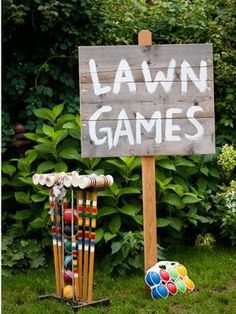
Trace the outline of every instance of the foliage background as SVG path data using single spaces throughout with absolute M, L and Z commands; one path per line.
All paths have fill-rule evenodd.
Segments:
M 47 190 L 32 185 L 31 175 L 36 172 L 63 171 L 78 169 L 82 172 L 113 173 L 116 183 L 109 191 L 101 193 L 97 237 L 98 257 L 100 252 L 107 252 L 102 264 L 107 265 L 107 272 L 119 270 L 120 273 L 142 267 L 142 214 L 140 164 L 139 158 L 80 159 L 78 64 L 77 47 L 81 45 L 100 45 L 137 44 L 137 32 L 142 29 L 149 29 L 153 34 L 153 44 L 174 43 L 213 43 L 214 60 L 217 146 L 218 154 L 224 143 L 235 144 L 236 127 L 235 86 L 236 72 L 235 68 L 236 54 L 235 0 L 194 0 L 148 1 L 120 0 L 116 1 L 70 0 L 63 2 L 52 0 L 28 0 L 23 1 L 5 0 L 3 6 L 3 102 L 2 110 L 3 194 L 3 254 L 5 266 L 37 267 L 45 262 L 45 254 L 49 245 Z M 219 186 L 224 183 L 227 187 L 235 177 L 235 159 L 231 158 L 232 170 L 228 178 L 224 177 L 221 166 L 217 166 L 217 156 L 195 156 L 187 158 L 177 157 L 156 157 L 158 218 L 161 245 L 167 246 L 174 242 L 186 240 L 193 244 L 197 234 L 209 231 L 218 239 L 226 209 L 218 192 Z M 14 125 L 19 122 L 23 123 L 28 133 L 27 138 L 32 141 L 32 148 L 27 151 L 25 158 L 20 158 L 11 145 Z M 36 240 L 40 240 L 39 245 L 35 245 Z M 229 237 L 227 232 L 221 235 Z

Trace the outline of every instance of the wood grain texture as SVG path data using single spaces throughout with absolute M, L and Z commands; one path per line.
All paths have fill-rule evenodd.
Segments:
M 156 217 L 156 208 L 155 169 L 155 158 L 152 156 L 148 157 L 145 156 L 141 157 L 142 167 L 142 172 L 143 204 L 143 219 L 144 241 L 144 268 L 145 272 L 157 262 L 157 240 Z M 147 30 L 141 30 L 138 35 L 138 39 L 139 45 L 152 44 L 152 33 Z
M 143 156 L 173 154 L 188 155 L 192 153 L 203 154 L 214 153 L 214 94 L 212 48 L 211 44 L 164 45 L 151 45 L 149 40 L 151 36 L 147 31 L 144 36 L 141 45 L 133 46 L 111 46 L 79 47 L 80 88 L 82 131 L 82 157 L 93 157 L 98 156 L 102 157 L 138 155 Z M 154 112 L 159 111 L 163 120 L 162 125 L 164 130 L 167 109 L 180 108 L 181 112 L 173 116 L 177 121 L 182 131 L 189 127 L 191 132 L 191 125 L 186 119 L 186 113 L 191 106 L 200 106 L 203 110 L 195 113 L 193 117 L 203 122 L 207 129 L 205 133 L 206 137 L 202 138 L 200 142 L 185 141 L 184 137 L 180 143 L 162 141 L 161 145 L 156 145 L 153 132 L 148 133 L 144 131 L 142 137 L 142 145 L 137 144 L 131 145 L 125 137 L 120 138 L 118 145 L 109 149 L 106 141 L 103 145 L 95 145 L 91 138 L 88 128 L 91 116 L 103 106 L 110 106 L 113 110 L 100 115 L 96 123 L 97 127 L 98 137 L 105 136 L 99 132 L 99 127 L 111 128 L 114 136 L 119 114 L 124 107 L 135 137 L 135 120 L 139 112 L 147 121 L 152 118 Z M 142 62 L 147 61 L 152 81 L 159 70 L 166 76 L 171 58 L 176 60 L 175 72 L 170 91 L 166 91 L 162 83 L 158 83 L 154 92 L 149 93 L 142 69 Z M 129 65 L 133 76 L 136 90 L 130 93 L 129 86 L 126 82 L 120 83 L 120 89 L 118 94 L 113 93 L 114 81 L 119 63 L 122 59 L 126 59 Z M 94 59 L 96 64 L 97 80 L 101 87 L 110 86 L 110 92 L 96 96 L 90 71 L 89 64 L 89 59 Z M 187 91 L 183 92 L 183 82 L 181 78 L 181 66 L 184 61 L 188 62 L 194 73 L 193 81 L 187 74 Z M 207 70 L 206 89 L 199 91 L 198 82 L 200 71 L 200 64 L 203 59 L 205 61 Z
M 142 130 L 141 144 L 135 144 L 131 145 L 127 136 L 120 137 L 117 146 L 113 147 L 109 149 L 107 140 L 103 145 L 94 145 L 93 141 L 92 141 L 88 132 L 88 122 L 83 122 L 82 129 L 82 135 L 81 139 L 83 148 L 82 157 L 87 157 L 92 156 L 97 157 L 110 156 L 108 157 L 123 156 L 134 156 L 176 155 L 208 154 L 211 154 L 215 152 L 215 133 L 214 124 L 212 124 L 212 118 L 199 118 L 198 121 L 204 129 L 204 136 L 195 141 L 191 141 L 185 137 L 185 134 L 192 136 L 196 133 L 196 129 L 192 123 L 189 120 L 180 118 L 172 120 L 172 125 L 176 125 L 180 126 L 180 131 L 173 131 L 173 135 L 180 136 L 181 141 L 167 141 L 165 133 L 166 132 L 165 127 L 167 118 L 162 120 L 162 141 L 159 145 L 155 141 L 155 128 L 153 128 L 151 132 L 147 132 L 143 127 Z M 110 120 L 108 121 L 100 121 L 96 122 L 97 136 L 102 139 L 107 134 L 99 132 L 99 128 L 108 127 L 115 130 L 117 125 L 117 120 Z M 134 141 L 136 138 L 136 120 L 129 120 L 133 133 Z M 114 131 L 113 133 L 113 140 L 114 138 Z

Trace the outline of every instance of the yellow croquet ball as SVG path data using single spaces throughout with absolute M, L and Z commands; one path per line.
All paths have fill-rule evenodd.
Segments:
M 187 292 L 192 292 L 194 290 L 195 286 L 193 281 L 187 277 L 183 279 L 184 283 L 185 283 L 187 288 Z
M 64 288 L 64 292 L 63 290 L 64 294 L 64 297 L 69 299 L 73 298 L 73 289 L 72 285 L 66 285 Z
M 187 276 L 187 271 L 186 267 L 182 265 L 178 265 L 177 268 L 177 270 L 181 278 L 183 278 Z

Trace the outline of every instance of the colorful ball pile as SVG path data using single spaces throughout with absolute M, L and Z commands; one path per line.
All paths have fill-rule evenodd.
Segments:
M 192 280 L 188 276 L 186 267 L 176 262 L 164 261 L 163 262 L 159 262 L 152 267 L 146 272 L 145 279 L 146 284 L 151 288 L 151 295 L 153 299 L 163 298 L 167 298 L 168 296 L 175 295 L 179 292 L 183 293 L 186 291 L 191 293 L 194 289 L 194 284 Z

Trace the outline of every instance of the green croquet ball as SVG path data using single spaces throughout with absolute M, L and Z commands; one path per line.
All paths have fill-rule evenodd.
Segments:
M 65 251 L 69 253 L 71 253 L 72 248 L 71 243 L 71 241 L 70 240 L 66 240 L 64 244 Z

